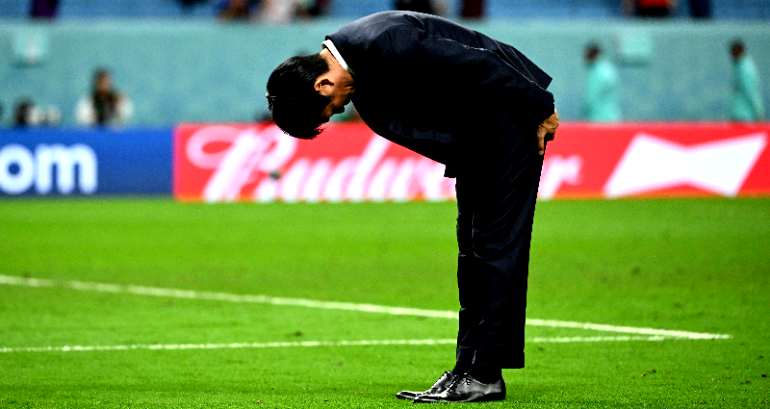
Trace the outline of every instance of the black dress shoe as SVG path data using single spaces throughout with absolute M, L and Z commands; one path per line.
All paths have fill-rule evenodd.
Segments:
M 478 402 L 504 400 L 506 395 L 505 385 L 503 379 L 491 384 L 485 384 L 480 382 L 469 375 L 465 374 L 456 378 L 454 382 L 443 392 L 436 394 L 424 394 L 419 396 L 414 399 L 414 403 L 455 402 L 453 403 L 470 402 Z
M 396 396 L 398 399 L 413 400 L 417 397 L 426 394 L 437 394 L 443 392 L 452 382 L 456 377 L 451 371 L 448 371 L 443 374 L 433 386 L 428 390 L 423 392 L 407 391 L 403 391 L 399 392 Z

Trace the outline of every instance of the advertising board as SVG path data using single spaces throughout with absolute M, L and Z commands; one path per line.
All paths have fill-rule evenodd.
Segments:
M 257 201 L 365 201 L 450 200 L 454 198 L 454 179 L 443 178 L 443 166 L 377 136 L 363 124 L 332 124 L 314 141 L 295 140 L 284 134 L 271 123 L 251 125 L 181 125 L 175 131 L 174 193 L 180 200 L 213 202 L 242 200 Z M 560 128 L 555 141 L 548 144 L 538 195 L 543 200 L 555 198 L 613 198 L 647 196 L 737 196 L 770 194 L 770 154 L 767 149 L 770 125 L 700 124 L 638 124 L 604 125 L 565 123 Z
M 20 129 L 0 131 L 0 196 L 32 195 L 47 196 L 88 195 L 114 194 L 121 195 L 171 195 L 171 129 L 92 130 L 74 129 Z

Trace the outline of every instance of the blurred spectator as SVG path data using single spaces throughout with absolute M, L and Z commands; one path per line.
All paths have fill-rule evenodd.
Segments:
M 31 101 L 27 99 L 23 99 L 17 103 L 14 110 L 13 125 L 16 127 L 26 127 L 30 125 L 31 119 L 32 105 Z
M 399 10 L 420 12 L 430 14 L 437 14 L 432 1 L 430 0 L 396 0 L 394 4 L 395 9 Z
M 76 121 L 82 125 L 118 125 L 126 123 L 133 114 L 133 106 L 129 98 L 125 95 L 117 91 L 113 87 L 112 75 L 108 70 L 103 68 L 96 71 L 93 78 L 93 88 L 91 93 L 83 97 L 79 102 L 76 109 Z
M 221 20 L 226 21 L 257 21 L 265 23 L 280 24 L 286 24 L 298 17 L 310 18 L 325 14 L 331 4 L 331 0 L 220 0 L 218 7 L 218 15 Z
M 181 4 L 183 12 L 186 13 L 190 13 L 195 5 L 198 4 L 206 2 L 206 0 L 179 0 Z
M 14 110 L 13 123 L 14 127 L 25 128 L 36 124 L 38 120 L 32 101 L 28 98 L 23 98 L 17 102 Z
M 259 21 L 262 22 L 276 24 L 286 24 L 294 19 L 300 6 L 298 0 L 260 0 Z
M 57 12 L 58 6 L 58 0 L 32 0 L 31 4 L 30 17 L 37 19 L 51 19 L 55 17 Z
M 626 14 L 639 16 L 642 17 L 665 17 L 671 14 L 677 7 L 677 0 L 622 0 L 622 6 L 623 10 Z
M 42 125 L 53 126 L 59 125 L 61 120 L 60 110 L 56 106 L 52 105 L 46 109 L 41 108 L 35 105 L 30 98 L 22 98 L 15 104 L 12 121 L 12 125 L 16 127 L 23 128 Z
M 583 118 L 588 121 L 597 122 L 618 122 L 622 119 L 620 107 L 620 85 L 619 76 L 615 67 L 609 59 L 602 56 L 602 51 L 598 45 L 593 44 L 586 47 L 585 58 L 588 69 L 586 79 L 583 106 Z
M 47 110 L 42 113 L 42 119 L 43 123 L 49 126 L 55 126 L 60 125 L 61 121 L 61 111 L 56 105 L 52 105 L 47 108 Z
M 331 0 L 305 0 L 298 4 L 297 11 L 298 16 L 306 18 L 312 18 L 324 15 L 328 12 L 328 10 L 331 5 Z
M 248 0 L 225 0 L 219 2 L 218 7 L 219 11 L 217 16 L 224 21 L 248 21 L 252 16 L 252 7 L 255 2 Z
M 690 15 L 695 18 L 709 18 L 712 16 L 711 5 L 711 0 L 690 0 Z
M 736 40 L 731 44 L 730 51 L 734 65 L 733 89 L 732 93 L 730 118 L 735 121 L 758 121 L 764 119 L 765 115 L 763 102 L 760 90 L 760 81 L 757 68 L 754 62 L 746 52 L 746 48 L 742 41 Z
M 463 0 L 462 2 L 461 17 L 464 19 L 480 19 L 484 17 L 484 0 Z

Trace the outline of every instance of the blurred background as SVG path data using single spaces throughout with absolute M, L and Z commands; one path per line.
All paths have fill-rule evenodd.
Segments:
M 277 65 L 293 55 L 317 53 L 325 36 L 350 21 L 375 12 L 398 9 L 443 15 L 516 47 L 553 77 L 551 87 L 563 124 L 558 142 L 551 144 L 541 180 L 541 197 L 614 197 L 653 192 L 668 196 L 677 185 L 676 194 L 763 195 L 770 193 L 770 154 L 765 154 L 770 86 L 770 2 L 761 0 L 485 0 L 0 0 L 0 195 L 172 194 L 180 200 L 247 200 L 270 201 L 453 199 L 452 181 L 441 181 L 443 168 L 421 160 L 400 147 L 385 147 L 363 124 L 341 124 L 321 142 L 298 142 L 272 129 L 265 96 L 267 77 Z M 624 168 L 621 159 L 633 152 L 644 159 L 642 168 Z M 338 122 L 357 122 L 355 110 L 350 108 Z M 271 148 L 263 152 L 258 139 L 269 142 Z
M 100 123 L 145 127 L 172 126 L 181 122 L 250 122 L 266 118 L 265 83 L 274 66 L 292 55 L 318 52 L 323 37 L 347 22 L 370 13 L 397 8 L 426 11 L 457 20 L 498 39 L 513 44 L 554 77 L 552 88 L 563 121 L 692 121 L 757 120 L 765 117 L 770 89 L 770 37 L 770 1 L 755 0 L 470 0 L 0 0 L 0 123 L 4 128 L 17 125 L 75 127 Z M 736 75 L 749 76 L 749 114 L 734 115 Z M 737 42 L 744 44 L 743 56 L 751 59 L 749 73 L 739 74 L 730 47 Z M 104 92 L 96 92 L 100 81 Z

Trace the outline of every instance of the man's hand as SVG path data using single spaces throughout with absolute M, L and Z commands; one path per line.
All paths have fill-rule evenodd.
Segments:
M 554 136 L 559 125 L 559 119 L 558 112 L 554 109 L 554 113 L 540 124 L 538 126 L 537 131 L 539 154 L 544 156 L 545 148 L 545 144 L 546 136 L 549 135 L 551 136 L 547 140 L 552 140 Z

